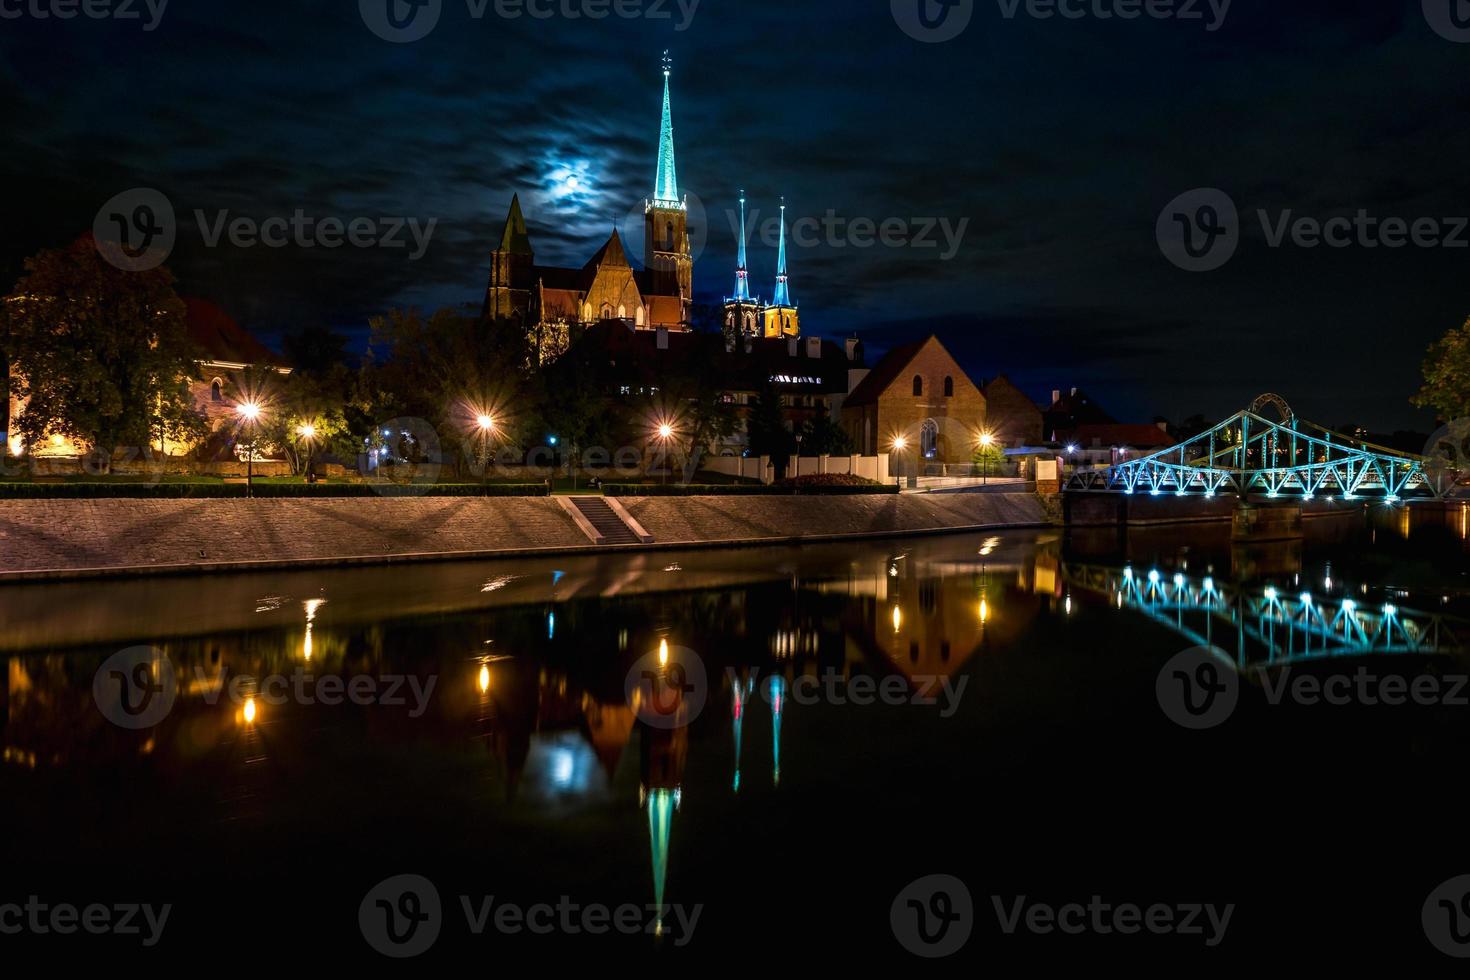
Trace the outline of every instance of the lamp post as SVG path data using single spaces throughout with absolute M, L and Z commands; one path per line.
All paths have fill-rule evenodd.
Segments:
M 253 497 L 253 458 L 255 451 L 255 442 L 258 420 L 262 410 L 258 403 L 248 401 L 239 405 L 237 409 L 245 424 L 249 428 L 250 436 L 247 459 L 247 498 Z
M 666 486 L 667 482 L 668 468 L 668 443 L 674 433 L 672 426 L 667 423 L 662 423 L 658 426 L 657 433 L 658 437 L 663 447 L 664 467 L 661 473 L 661 483 Z
M 310 423 L 304 423 L 298 429 L 298 434 L 307 446 L 307 458 L 305 470 L 305 481 L 310 484 L 315 482 L 313 469 L 314 451 L 314 442 L 317 432 L 315 426 Z
M 480 458 L 482 487 L 486 484 L 488 467 L 488 442 L 495 429 L 495 421 L 493 417 L 487 414 L 479 414 L 476 420 L 480 441 Z
M 989 433 L 983 433 L 980 437 L 979 441 L 982 448 L 982 485 L 988 486 L 989 452 L 993 446 L 995 441 L 993 436 Z
M 900 435 L 893 439 L 892 447 L 896 454 L 900 454 L 906 449 L 907 443 L 906 436 Z M 896 486 L 902 489 L 902 476 L 901 472 L 896 472 L 895 476 Z M 901 467 L 896 467 L 896 470 L 901 470 Z

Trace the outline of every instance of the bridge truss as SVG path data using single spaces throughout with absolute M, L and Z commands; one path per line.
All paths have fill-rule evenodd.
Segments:
M 1225 493 L 1310 499 L 1318 495 L 1336 495 L 1348 499 L 1367 497 L 1395 501 L 1411 496 L 1440 498 L 1453 484 L 1453 473 L 1431 467 L 1429 460 L 1359 440 L 1297 418 L 1279 395 L 1263 395 L 1251 406 L 1206 431 L 1166 450 L 1103 468 L 1077 470 L 1067 480 L 1068 491 L 1216 496 Z M 1261 413 L 1273 407 L 1281 417 L 1274 422 Z

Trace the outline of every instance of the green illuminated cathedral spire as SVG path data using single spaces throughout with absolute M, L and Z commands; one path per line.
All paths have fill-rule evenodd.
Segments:
M 677 180 L 670 94 L 670 78 L 672 62 L 666 50 L 662 61 L 664 80 L 664 89 L 660 141 L 654 198 L 655 204 L 678 206 L 680 202 Z
M 645 204 L 645 261 L 655 293 L 679 297 L 682 322 L 687 323 L 689 305 L 692 299 L 692 272 L 693 258 L 690 245 L 687 207 L 679 193 L 676 171 L 670 91 L 671 60 L 666 50 L 662 63 L 664 86 L 658 162 L 654 197 Z

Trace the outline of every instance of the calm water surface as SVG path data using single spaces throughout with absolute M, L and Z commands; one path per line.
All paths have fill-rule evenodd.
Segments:
M 357 916 L 365 894 L 389 875 L 416 874 L 432 880 L 444 904 L 442 935 L 420 964 L 490 953 L 630 965 L 655 962 L 916 965 L 890 931 L 890 903 L 910 880 L 938 872 L 962 877 L 975 897 L 977 925 L 961 961 L 1087 956 L 1252 959 L 1285 940 L 1317 959 L 1428 955 L 1419 908 L 1433 886 L 1470 868 L 1460 819 L 1468 707 L 1271 704 L 1258 673 L 1246 672 L 1236 712 L 1217 728 L 1189 732 L 1164 716 L 1155 687 L 1165 661 L 1205 637 L 1251 666 L 1270 659 L 1317 677 L 1359 669 L 1444 678 L 1464 671 L 1457 629 L 1470 608 L 1465 514 L 1398 511 L 1311 522 L 1306 543 L 1232 548 L 1227 529 L 1205 526 L 1135 534 L 1030 532 L 747 551 L 712 551 L 20 587 L 0 590 L 1 903 L 37 895 L 52 902 L 172 903 L 165 936 L 148 955 L 260 958 L 286 942 L 312 963 L 372 962 Z M 1005 935 L 990 896 L 1053 901 L 1211 902 L 1237 905 L 1225 943 L 1207 950 L 1201 937 Z M 662 935 L 472 935 L 459 901 L 701 907 L 690 935 L 669 915 Z M 99 666 L 123 649 L 149 646 L 176 678 L 175 700 L 155 725 L 126 729 Z M 705 681 L 681 687 L 680 728 L 664 724 L 640 678 L 664 645 L 671 663 L 702 667 Z M 1422 652 L 1295 661 L 1361 626 L 1365 650 L 1389 606 L 1388 639 Z M 109 958 L 137 952 L 123 937 L 1 936 L 0 942 Z M 1262 616 L 1254 605 L 1269 587 L 1298 605 Z M 1327 619 L 1297 621 L 1304 592 Z M 1336 620 L 1348 599 L 1359 626 Z

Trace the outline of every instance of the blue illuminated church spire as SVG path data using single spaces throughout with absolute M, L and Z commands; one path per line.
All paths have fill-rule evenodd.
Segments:
M 786 205 L 783 196 L 781 207 L 781 222 L 777 277 L 773 306 L 780 307 L 791 307 L 788 280 L 786 241 L 786 221 L 785 217 Z
M 654 197 L 655 206 L 680 206 L 676 169 L 670 91 L 670 79 L 672 60 L 666 50 L 662 62 L 664 81 L 664 88 L 660 143 Z
M 744 190 L 740 191 L 740 231 L 738 245 L 738 265 L 736 275 L 736 287 L 733 299 L 736 302 L 751 302 L 751 297 L 749 289 L 746 243 L 747 234 L 746 217 L 746 199 Z

